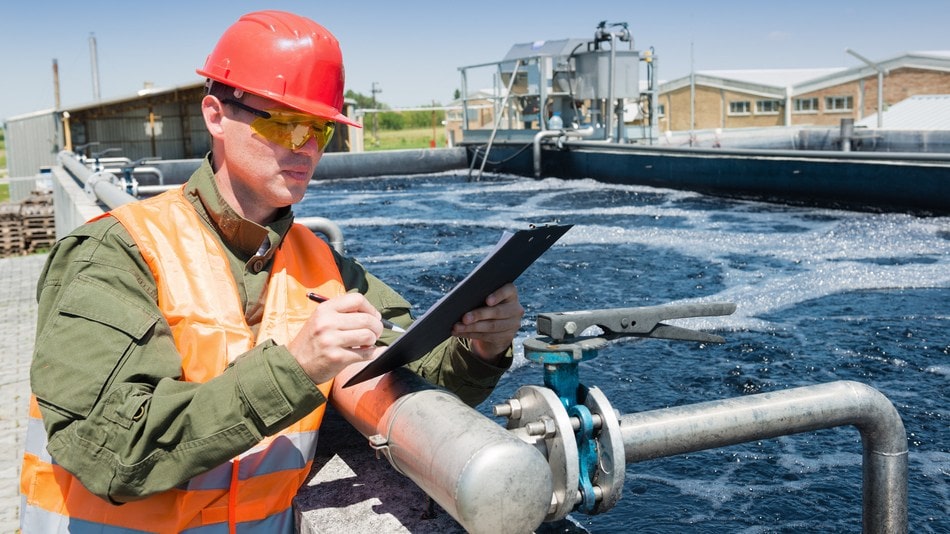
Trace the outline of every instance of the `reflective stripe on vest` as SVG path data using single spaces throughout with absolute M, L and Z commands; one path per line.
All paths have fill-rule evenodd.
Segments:
M 25 454 L 21 478 L 21 525 L 24 533 L 43 532 L 192 532 L 219 531 L 230 524 L 240 532 L 291 532 L 293 528 L 292 499 L 309 474 L 324 406 L 225 464 L 213 468 L 178 487 L 116 507 L 89 492 L 78 480 L 54 463 L 46 451 L 46 436 L 35 399 L 31 399 Z M 143 201 L 122 206 L 111 212 L 131 234 L 157 282 L 159 307 L 168 322 L 182 358 L 182 380 L 202 383 L 222 373 L 231 361 L 254 346 L 256 339 L 244 318 L 244 309 L 225 254 L 214 234 L 206 228 L 179 188 Z M 346 292 L 329 247 L 306 228 L 294 224 L 275 253 L 265 298 L 264 310 L 257 338 L 283 344 L 292 339 L 317 305 L 305 296 L 311 291 L 330 296 Z M 318 386 L 327 397 L 332 383 Z

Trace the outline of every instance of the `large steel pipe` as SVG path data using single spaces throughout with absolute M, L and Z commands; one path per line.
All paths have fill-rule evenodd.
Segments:
M 905 429 L 898 413 L 889 400 L 877 390 L 858 382 L 841 381 L 831 383 L 723 400 L 624 415 L 619 420 L 627 462 L 634 462 L 820 429 L 849 425 L 857 427 L 862 437 L 863 453 L 863 531 L 870 533 L 905 533 L 907 529 L 907 446 Z
M 398 369 L 380 377 L 343 389 L 342 385 L 357 371 L 352 367 L 336 378 L 330 402 L 376 448 L 385 454 L 396 470 L 407 476 L 438 503 L 470 533 L 530 533 L 543 522 L 552 501 L 553 483 L 550 469 L 545 458 L 539 451 L 467 405 L 454 395 L 430 385 L 416 375 L 404 369 Z

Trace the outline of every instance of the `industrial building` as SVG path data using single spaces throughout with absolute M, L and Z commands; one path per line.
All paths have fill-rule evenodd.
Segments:
M 844 119 L 852 119 L 856 122 L 878 114 L 879 104 L 885 112 L 891 106 L 917 95 L 950 95 L 950 51 L 907 53 L 881 61 L 848 68 L 813 69 L 719 70 L 704 70 L 658 85 L 658 128 L 661 132 L 719 128 L 724 129 L 781 126 L 836 126 Z
M 6 119 L 6 145 L 9 173 L 11 177 L 32 176 L 45 167 L 57 164 L 56 155 L 60 150 L 67 149 L 92 157 L 97 155 L 126 158 L 133 162 L 145 159 L 175 160 L 201 158 L 210 150 L 210 142 L 200 110 L 200 102 L 205 90 L 203 81 L 167 89 L 146 89 L 128 97 L 102 101 L 61 110 L 46 110 Z M 328 153 L 349 150 L 348 128 L 341 125 L 327 149 Z

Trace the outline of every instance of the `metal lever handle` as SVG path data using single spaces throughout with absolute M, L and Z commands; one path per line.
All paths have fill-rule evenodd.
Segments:
M 538 333 L 559 341 L 572 337 L 592 326 L 598 326 L 613 337 L 626 336 L 648 337 L 713 342 L 723 342 L 721 337 L 679 327 L 662 324 L 662 320 L 708 316 L 719 316 L 732 314 L 736 308 L 735 303 L 690 303 L 631 308 L 608 309 L 549 313 L 538 314 L 537 325 Z

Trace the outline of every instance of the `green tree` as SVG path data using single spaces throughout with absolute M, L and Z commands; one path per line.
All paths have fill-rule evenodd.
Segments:
M 406 121 L 403 113 L 387 111 L 387 112 L 379 112 L 379 128 L 386 130 L 400 130 L 406 127 Z
M 367 96 L 352 90 L 347 90 L 343 96 L 347 99 L 355 100 L 357 108 L 373 108 L 373 100 L 371 96 Z M 387 107 L 383 104 L 376 102 L 377 107 L 383 108 Z

